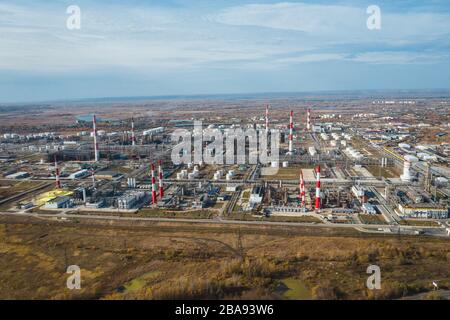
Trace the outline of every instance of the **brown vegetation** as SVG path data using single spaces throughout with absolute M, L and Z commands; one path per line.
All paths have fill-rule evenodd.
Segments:
M 114 222 L 103 222 L 96 225 L 85 225 L 82 221 L 78 223 L 26 220 L 0 218 L 0 298 L 65 299 L 212 299 L 230 298 L 235 299 L 284 298 L 277 288 L 282 280 L 288 278 L 297 279 L 307 286 L 315 299 L 389 299 L 431 290 L 431 281 L 439 278 L 441 289 L 450 287 L 448 240 L 422 237 L 371 237 L 355 234 L 326 236 L 328 230 L 312 231 L 307 228 L 250 226 L 244 227 L 158 223 L 136 224 L 133 228 Z M 365 284 L 368 275 L 365 269 L 371 264 L 380 265 L 382 274 L 382 289 L 374 291 L 366 289 Z M 81 267 L 82 289 L 78 291 L 66 289 L 66 267 L 73 264 Z

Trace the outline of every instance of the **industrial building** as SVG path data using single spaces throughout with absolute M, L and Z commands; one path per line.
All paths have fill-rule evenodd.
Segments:
M 48 201 L 43 207 L 45 209 L 57 209 L 68 208 L 72 207 L 73 201 L 70 197 L 66 196 L 61 196 L 59 197 L 58 197 Z
M 400 215 L 405 218 L 410 218 L 431 219 L 447 219 L 449 215 L 448 214 L 448 210 L 447 206 L 436 204 L 430 204 L 421 203 L 417 204 L 399 204 L 398 207 Z

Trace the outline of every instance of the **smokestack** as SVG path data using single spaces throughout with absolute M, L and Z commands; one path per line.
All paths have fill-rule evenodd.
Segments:
M 265 123 L 266 129 L 266 133 L 268 133 L 269 129 L 269 105 L 266 105 L 266 112 L 265 117 L 266 125 Z
M 162 161 L 158 160 L 159 179 L 159 180 L 159 190 L 160 198 L 162 199 L 164 195 L 163 180 L 163 179 Z
M 56 160 L 56 155 L 54 156 L 55 166 L 55 174 L 56 184 L 56 188 L 59 189 L 61 188 L 60 176 L 60 172 L 58 167 L 57 158 Z
M 135 146 L 136 142 L 136 140 L 134 128 L 134 120 L 132 117 L 131 122 L 131 132 L 132 138 L 131 136 L 132 142 L 132 146 Z
M 291 109 L 290 114 L 289 132 L 289 154 L 292 154 L 293 150 L 293 112 Z
M 95 114 L 94 116 L 93 114 L 93 128 L 94 146 L 94 152 L 95 162 L 99 161 L 99 151 L 97 139 L 96 119 L 96 118 Z
M 300 194 L 301 206 L 304 207 L 305 207 L 305 187 L 303 175 L 302 169 L 300 172 Z
M 96 188 L 95 173 L 94 169 L 92 168 L 90 169 L 92 180 L 93 190 L 97 189 Z
M 157 203 L 156 188 L 155 168 L 155 167 L 153 163 L 151 165 L 151 171 L 152 193 L 152 204 L 156 204 Z
M 311 111 L 308 107 L 307 112 L 307 131 L 310 131 L 311 129 Z
M 320 194 L 320 190 L 321 186 L 320 181 L 320 165 L 318 165 L 316 169 L 316 191 L 315 204 L 315 208 L 318 212 L 319 211 L 321 207 Z
M 411 162 L 406 159 L 404 160 L 403 173 L 401 176 L 401 180 L 407 182 L 411 181 L 412 179 L 411 173 L 410 170 L 411 166 Z

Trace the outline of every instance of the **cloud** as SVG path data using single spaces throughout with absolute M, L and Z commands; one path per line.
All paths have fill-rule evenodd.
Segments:
M 189 7 L 171 7 L 133 6 L 122 4 L 95 6 L 82 3 L 82 30 L 70 31 L 65 28 L 67 14 L 62 3 L 52 4 L 37 1 L 26 5 L 0 4 L 0 32 L 2 36 L 0 43 L 0 70 L 10 70 L 48 72 L 69 72 L 116 67 L 129 68 L 137 72 L 174 71 L 182 69 L 216 68 L 265 69 L 284 68 L 291 65 L 328 61 L 351 61 L 374 64 L 385 63 L 423 63 L 442 62 L 448 55 L 450 27 L 450 19 L 447 14 L 430 12 L 415 13 L 401 12 L 394 13 L 382 11 L 382 31 L 370 31 L 366 28 L 367 8 L 347 5 L 332 5 L 283 2 L 270 4 L 254 4 L 197 10 Z
M 209 20 L 229 25 L 240 26 L 248 26 L 296 31 L 312 36 L 325 37 L 339 41 L 364 40 L 373 41 L 371 35 L 376 34 L 383 40 L 405 39 L 411 37 L 428 38 L 446 36 L 450 33 L 450 15 L 430 12 L 416 13 L 405 12 L 395 13 L 385 12 L 381 7 L 382 31 L 369 31 L 366 26 L 366 21 L 369 16 L 366 12 L 367 7 L 336 5 L 332 5 L 283 2 L 271 4 L 253 4 L 231 7 L 224 9 L 219 13 L 207 16 Z
M 366 53 L 358 54 L 351 58 L 352 61 L 368 63 L 375 64 L 415 64 L 413 63 L 430 64 L 440 62 L 446 62 L 450 61 L 450 54 L 425 53 L 405 52 L 368 52 Z

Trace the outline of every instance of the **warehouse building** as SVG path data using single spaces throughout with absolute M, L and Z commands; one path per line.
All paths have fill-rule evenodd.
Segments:
M 421 203 L 417 204 L 399 204 L 399 208 L 400 216 L 403 216 L 405 218 L 412 218 L 433 219 L 444 219 L 448 218 L 448 208 L 444 205 L 435 204 L 429 203 Z

